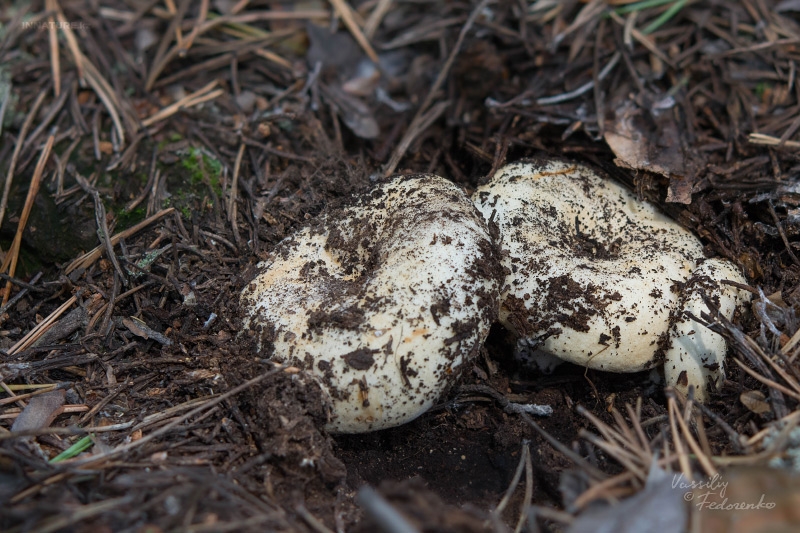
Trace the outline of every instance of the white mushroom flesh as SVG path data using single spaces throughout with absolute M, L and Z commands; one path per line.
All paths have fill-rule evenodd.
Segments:
M 738 306 L 750 299 L 750 293 L 719 280 L 726 280 L 742 284 L 746 281 L 742 275 L 729 261 L 710 259 L 705 261 L 695 270 L 683 289 L 680 305 L 669 335 L 669 346 L 665 353 L 664 372 L 666 381 L 686 395 L 690 386 L 694 387 L 696 400 L 703 402 L 708 399 L 708 391 L 718 388 L 725 378 L 724 361 L 726 346 L 724 338 L 693 318 L 701 318 L 704 312 L 713 320 L 720 316 L 730 319 Z M 710 309 L 703 296 L 710 301 L 714 309 Z
M 314 375 L 331 398 L 332 416 L 327 428 L 333 432 L 354 433 L 386 428 L 405 423 L 425 412 L 478 352 L 496 316 L 499 289 L 502 278 L 498 255 L 485 222 L 468 198 L 456 185 L 436 175 L 400 177 L 376 187 L 350 205 L 322 215 L 316 224 L 283 241 L 260 266 L 261 273 L 243 290 L 244 328 L 254 333 L 257 349 L 274 360 L 299 367 Z
M 498 171 L 491 181 L 477 190 L 472 198 L 485 218 L 498 223 L 503 251 L 503 264 L 510 272 L 502 291 L 499 315 L 501 323 L 532 346 L 567 361 L 605 371 L 634 372 L 650 368 L 663 361 L 671 319 L 681 302 L 680 288 L 704 256 L 700 240 L 648 203 L 638 199 L 620 184 L 604 178 L 585 166 L 561 160 L 529 160 L 507 165 Z M 724 342 L 715 353 L 716 361 L 724 356 Z M 731 264 L 724 275 L 735 271 Z M 726 307 L 727 317 L 733 309 Z

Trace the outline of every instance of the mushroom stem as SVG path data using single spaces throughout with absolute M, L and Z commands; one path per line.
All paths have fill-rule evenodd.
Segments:
M 731 317 L 736 307 L 750 298 L 750 293 L 717 281 L 725 279 L 745 284 L 744 278 L 731 263 L 717 259 L 710 259 L 705 261 L 695 270 L 683 289 L 681 304 L 670 331 L 670 348 L 666 351 L 664 368 L 666 384 L 673 386 L 684 394 L 688 394 L 689 387 L 693 386 L 695 390 L 695 399 L 703 404 L 708 398 L 709 389 L 718 389 L 725 377 L 724 361 L 726 350 L 726 344 L 724 338 L 691 317 L 700 317 L 704 313 L 714 316 L 704 299 L 704 295 L 716 305 L 716 315 Z

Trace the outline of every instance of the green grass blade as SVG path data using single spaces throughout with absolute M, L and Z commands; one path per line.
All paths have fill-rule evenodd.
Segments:
M 645 0 L 627 5 L 618 8 L 614 10 L 617 14 L 622 15 L 638 11 L 652 7 L 657 7 L 674 1 L 676 0 Z
M 647 35 L 655 31 L 659 28 L 681 10 L 689 0 L 677 0 L 655 20 L 646 27 L 642 32 L 643 34 Z
M 56 463 L 76 456 L 93 445 L 93 434 L 91 434 L 82 438 L 54 458 L 50 460 L 50 463 Z

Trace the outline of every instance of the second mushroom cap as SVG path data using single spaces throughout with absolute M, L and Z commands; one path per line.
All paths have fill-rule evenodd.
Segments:
M 621 185 L 603 177 L 586 166 L 558 159 L 524 160 L 501 168 L 489 183 L 479 188 L 472 198 L 486 219 L 498 222 L 506 268 L 510 272 L 501 295 L 500 320 L 505 327 L 543 352 L 586 367 L 615 372 L 636 372 L 660 364 L 678 336 L 695 332 L 693 327 L 677 327 L 670 333 L 672 323 L 682 320 L 682 285 L 705 260 L 700 240 L 647 202 L 641 201 Z M 704 387 L 711 373 L 696 371 L 707 363 L 720 376 L 725 347 L 723 341 L 721 355 L 718 343 L 711 352 L 702 347 L 682 352 L 669 351 L 673 363 L 688 353 L 685 364 L 680 362 L 668 373 L 673 385 Z M 740 296 L 728 286 L 719 289 L 729 302 L 724 311 L 730 316 Z M 736 281 L 744 283 L 734 265 L 702 272 L 722 272 Z M 685 299 L 699 313 L 696 297 Z M 697 361 L 688 360 L 699 353 Z

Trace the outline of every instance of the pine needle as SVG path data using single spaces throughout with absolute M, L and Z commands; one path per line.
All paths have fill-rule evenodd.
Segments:
M 38 192 L 45 166 L 48 160 L 56 137 L 51 133 L 37 163 L 28 191 L 25 203 L 21 214 L 15 237 L 3 261 L 0 271 L 6 272 L 13 277 L 16 271 L 23 232 L 27 223 L 30 213 L 32 209 L 34 200 Z M 3 292 L 2 305 L 6 304 L 9 298 L 12 284 L 8 281 Z

